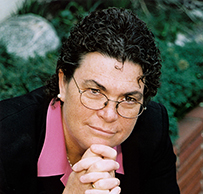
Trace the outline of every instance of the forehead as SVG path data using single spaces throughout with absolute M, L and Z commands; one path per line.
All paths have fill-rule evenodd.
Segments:
M 115 59 L 101 54 L 97 52 L 93 52 L 95 53 L 89 53 L 82 58 L 79 68 L 76 69 L 74 76 L 76 76 L 78 80 L 79 79 L 85 80 L 92 79 L 102 84 L 110 86 L 120 87 L 124 87 L 128 88 L 133 87 L 140 87 L 138 83 L 138 79 L 142 74 L 142 70 L 140 65 L 139 64 L 135 64 L 132 62 L 127 61 L 123 64 Z

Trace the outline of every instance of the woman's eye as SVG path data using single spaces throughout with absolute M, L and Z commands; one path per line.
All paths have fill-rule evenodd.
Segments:
M 136 103 L 137 101 L 135 98 L 128 96 L 124 98 L 126 99 L 125 100 L 128 102 L 131 102 Z
M 100 92 L 100 90 L 91 88 L 90 90 L 92 94 L 99 94 Z

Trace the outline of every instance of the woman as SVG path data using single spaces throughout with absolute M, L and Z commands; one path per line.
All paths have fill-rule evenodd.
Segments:
M 145 23 L 139 19 L 132 13 L 124 9 L 110 8 L 105 10 L 92 12 L 73 28 L 67 41 L 63 44 L 61 54 L 57 63 L 56 72 L 46 86 L 21 97 L 2 101 L 0 105 L 2 110 L 0 114 L 1 145 L 0 162 L 2 193 L 57 193 L 72 194 L 93 193 L 102 194 L 135 193 L 178 194 L 179 190 L 176 180 L 176 169 L 175 164 L 176 160 L 168 132 L 168 118 L 166 110 L 163 106 L 149 100 L 158 92 L 161 65 L 160 60 L 160 53 L 155 43 L 153 34 L 149 31 Z

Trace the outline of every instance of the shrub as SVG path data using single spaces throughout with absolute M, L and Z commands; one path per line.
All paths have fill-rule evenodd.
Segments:
M 5 48 L 1 46 L 0 49 L 0 100 L 24 94 L 45 84 L 45 82 L 53 73 L 55 69 L 55 66 L 57 58 L 57 54 L 55 53 L 48 53 L 46 57 L 40 57 L 30 58 L 29 60 L 25 60 L 14 56 L 15 55 L 8 55 L 6 52 Z
M 178 45 L 169 46 L 165 43 L 160 43 L 160 48 L 162 52 L 162 56 L 163 60 L 162 67 L 161 87 L 158 91 L 158 93 L 154 100 L 161 103 L 165 105 L 168 111 L 170 119 L 170 126 L 171 136 L 174 141 L 178 137 L 177 122 L 179 120 L 192 108 L 196 106 L 203 97 L 203 49 L 202 45 L 199 45 L 194 42 L 186 44 L 184 47 L 176 46 Z M 197 57 L 197 53 L 201 53 L 202 57 L 201 56 Z
M 62 41 L 69 36 L 69 34 L 71 27 L 79 21 L 79 20 L 89 14 L 87 13 L 94 10 L 99 6 L 100 2 L 101 1 L 99 1 L 95 3 L 90 7 L 90 5 L 88 5 L 89 9 L 88 11 L 86 10 L 85 10 L 84 6 L 82 6 L 76 2 L 72 1 L 66 5 L 64 9 L 60 10 L 51 21 L 51 22 L 55 28 L 57 30 L 58 34 Z
M 177 37 L 177 33 L 187 34 L 188 32 L 192 32 L 192 29 L 198 24 L 202 23 L 202 20 L 197 17 L 191 15 L 191 9 L 186 7 L 185 2 L 177 0 L 162 0 L 164 1 L 156 0 L 151 1 L 143 0 L 139 1 L 135 0 L 132 0 L 132 10 L 139 15 L 139 17 L 145 21 L 149 27 L 153 32 L 158 39 L 164 41 L 169 42 L 173 42 L 175 41 Z M 197 8 L 197 12 L 201 10 Z

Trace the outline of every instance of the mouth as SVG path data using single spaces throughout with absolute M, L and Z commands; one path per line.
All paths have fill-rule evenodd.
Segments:
M 113 132 L 109 130 L 105 130 L 101 128 L 93 126 L 90 126 L 89 124 L 90 129 L 95 133 L 99 135 L 108 136 L 112 136 L 116 134 L 116 132 Z

